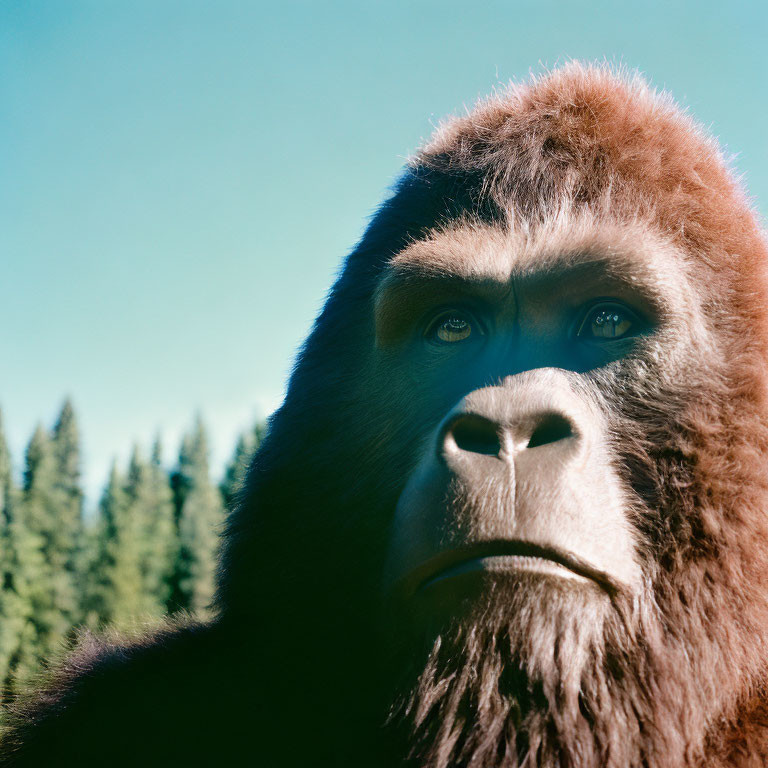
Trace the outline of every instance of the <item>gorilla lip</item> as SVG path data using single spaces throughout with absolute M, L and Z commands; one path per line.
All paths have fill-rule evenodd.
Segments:
M 513 574 L 517 572 L 537 573 L 567 578 L 571 575 L 593 582 L 612 595 L 619 591 L 619 586 L 607 575 L 570 553 L 565 553 L 555 548 L 543 546 L 523 541 L 502 541 L 480 543 L 440 553 L 415 570 L 409 580 L 414 585 L 413 594 L 425 589 L 440 581 L 475 572 L 492 572 Z M 570 574 L 562 573 L 569 570 Z

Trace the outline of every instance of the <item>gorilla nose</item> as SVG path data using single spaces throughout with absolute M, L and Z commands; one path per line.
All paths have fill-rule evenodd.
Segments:
M 548 396 L 540 389 L 533 390 L 527 386 L 488 387 L 477 391 L 462 400 L 445 419 L 438 432 L 437 451 L 440 458 L 449 465 L 484 456 L 510 460 L 525 452 L 547 447 L 558 451 L 575 448 L 583 438 L 578 409 L 570 407 L 570 398 L 561 396 L 562 390 L 554 396 Z
M 450 418 L 442 433 L 442 439 L 439 448 L 445 455 L 458 452 L 481 454 L 500 457 L 504 454 L 515 454 L 523 450 L 550 445 L 576 436 L 576 431 L 571 419 L 561 413 L 549 411 L 544 411 L 537 413 L 527 413 L 521 423 L 511 425 L 498 422 L 474 413 L 459 413 Z
M 529 449 L 546 445 L 570 438 L 575 436 L 575 430 L 570 419 L 559 413 L 552 412 L 539 414 L 536 421 L 536 425 L 527 441 L 526 447 Z
M 501 453 L 503 444 L 501 426 L 483 417 L 473 414 L 460 414 L 449 422 L 443 434 L 443 445 L 447 451 L 455 450 L 497 456 Z

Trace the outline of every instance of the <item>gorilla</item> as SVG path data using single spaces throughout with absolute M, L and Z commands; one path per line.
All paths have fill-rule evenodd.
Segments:
M 347 261 L 296 363 L 284 403 L 275 416 L 226 531 L 214 622 L 173 622 L 150 635 L 132 639 L 87 637 L 35 696 L 13 704 L 1 763 L 10 766 L 262 766 L 639 768 L 761 766 L 768 762 L 768 253 L 756 216 L 713 141 L 664 94 L 652 92 L 639 77 L 574 63 L 488 98 L 465 116 L 447 121 L 415 156 Z

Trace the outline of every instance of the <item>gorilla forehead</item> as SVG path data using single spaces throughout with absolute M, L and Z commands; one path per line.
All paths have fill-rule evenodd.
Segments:
M 532 226 L 521 224 L 510 216 L 504 222 L 490 223 L 468 217 L 459 218 L 442 227 L 430 229 L 421 239 L 412 241 L 389 260 L 390 269 L 411 268 L 429 272 L 453 274 L 462 278 L 482 278 L 504 282 L 513 276 L 595 261 L 605 261 L 606 267 L 617 274 L 639 282 L 649 284 L 667 281 L 684 282 L 685 272 L 672 256 L 678 256 L 674 244 L 654 230 L 653 222 L 622 223 L 607 217 L 598 217 L 585 210 L 580 212 L 562 211 Z
M 627 221 L 636 216 L 656 221 L 659 229 L 677 240 L 688 250 L 705 258 L 712 251 L 738 253 L 756 245 L 756 223 L 714 140 L 708 136 L 666 96 L 653 93 L 640 78 L 619 78 L 608 69 L 572 64 L 538 79 L 506 89 L 479 104 L 468 116 L 447 120 L 429 143 L 415 156 L 413 164 L 452 175 L 465 174 L 480 179 L 482 191 L 499 207 L 529 221 L 546 220 L 567 203 L 596 211 L 610 209 Z
M 576 216 L 563 213 L 533 227 L 516 226 L 513 218 L 503 225 L 462 218 L 442 227 L 429 230 L 424 237 L 409 243 L 389 260 L 376 292 L 377 303 L 390 293 L 423 279 L 453 280 L 466 284 L 482 284 L 493 292 L 492 299 L 506 295 L 511 281 L 522 281 L 535 290 L 538 282 L 547 291 L 554 280 L 578 277 L 610 280 L 616 285 L 622 284 L 652 305 L 648 308 L 659 314 L 670 313 L 693 323 L 700 304 L 700 294 L 692 285 L 695 268 L 673 242 L 656 231 L 652 223 L 636 221 L 629 223 L 597 218 L 584 211 Z

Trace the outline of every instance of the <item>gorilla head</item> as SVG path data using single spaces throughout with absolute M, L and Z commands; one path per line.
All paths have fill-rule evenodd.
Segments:
M 6 746 L 15 766 L 63 765 L 170 765 L 360 766 L 641 768 L 755 766 L 768 762 L 768 496 L 766 402 L 767 320 L 766 247 L 752 212 L 712 142 L 665 98 L 606 70 L 572 65 L 482 103 L 465 117 L 447 122 L 415 157 L 348 260 L 302 352 L 227 531 L 215 624 L 171 630 L 135 645 L 81 652 Z
M 414 159 L 352 253 L 298 360 L 287 395 L 251 473 L 243 503 L 230 522 L 220 593 L 224 622 L 260 628 L 260 653 L 275 661 L 272 689 L 318 714 L 317 744 L 331 740 L 337 750 L 430 766 L 649 766 L 733 764 L 735 754 L 761 755 L 768 611 L 766 446 L 766 249 L 753 215 L 713 143 L 666 98 L 602 69 L 572 65 L 478 105 L 468 116 L 447 122 Z M 380 744 L 358 734 L 373 733 L 387 719 Z

